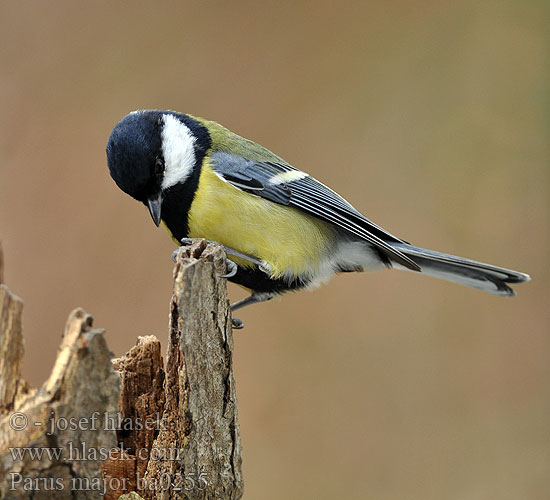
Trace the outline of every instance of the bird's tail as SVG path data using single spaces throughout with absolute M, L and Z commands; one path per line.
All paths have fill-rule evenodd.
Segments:
M 515 291 L 506 284 L 508 283 L 520 283 L 529 281 L 531 277 L 527 274 L 483 263 L 452 255 L 426 249 L 399 242 L 392 243 L 393 247 L 409 257 L 421 267 L 421 272 L 427 275 L 468 286 L 491 293 L 504 296 L 515 296 Z M 401 265 L 393 263 L 393 267 L 401 269 L 408 269 Z

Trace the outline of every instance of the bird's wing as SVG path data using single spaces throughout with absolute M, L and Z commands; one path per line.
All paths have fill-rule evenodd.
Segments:
M 343 198 L 333 191 L 307 174 L 281 161 L 253 161 L 231 153 L 216 150 L 211 156 L 211 165 L 218 176 L 235 187 L 248 193 L 262 197 L 276 203 L 296 208 L 310 215 L 332 224 L 362 239 L 374 246 L 394 261 L 419 272 L 419 266 L 407 256 L 391 246 L 388 242 L 403 242 L 366 218 Z

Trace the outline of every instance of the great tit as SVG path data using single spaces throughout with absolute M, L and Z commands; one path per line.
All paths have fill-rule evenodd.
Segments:
M 426 274 L 502 296 L 516 295 L 507 284 L 530 281 L 528 274 L 414 246 L 388 232 L 368 219 L 337 193 L 262 146 L 234 133 L 215 122 L 177 112 L 158 110 L 140 110 L 128 114 L 111 131 L 106 150 L 110 174 L 120 189 L 148 207 L 154 223 L 159 226 L 162 221 L 175 241 L 197 237 L 215 241 L 225 246 L 236 271 L 228 279 L 252 291 L 250 297 L 232 305 L 233 311 L 248 304 L 268 300 L 284 292 L 315 287 L 339 272 L 372 271 L 392 267 Z

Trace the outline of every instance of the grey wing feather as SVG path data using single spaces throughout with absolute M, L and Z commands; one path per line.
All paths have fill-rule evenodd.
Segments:
M 393 260 L 412 270 L 420 271 L 420 267 L 410 258 L 392 246 L 389 242 L 403 242 L 366 218 L 344 199 L 324 185 L 309 176 L 287 182 L 273 184 L 271 181 L 275 175 L 298 170 L 288 164 L 270 161 L 264 162 L 259 162 L 248 160 L 240 156 L 225 152 L 217 151 L 212 154 L 212 165 L 217 174 L 236 187 L 244 191 L 283 205 L 295 207 L 308 214 L 330 223 L 368 242 L 377 248 Z

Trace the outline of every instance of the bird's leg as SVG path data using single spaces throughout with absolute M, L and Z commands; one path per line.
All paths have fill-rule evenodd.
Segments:
M 238 251 L 217 242 L 206 240 L 209 243 L 214 243 L 223 247 L 226 254 L 243 259 L 257 266 L 266 274 L 270 274 L 270 266 L 265 261 Z M 272 299 L 276 294 L 272 292 L 253 292 L 250 296 L 231 305 L 231 312 L 237 310 L 249 305 L 266 301 Z M 237 264 L 229 259 L 226 259 L 226 263 L 228 272 L 220 277 L 227 278 L 235 276 L 238 270 Z M 234 329 L 242 329 L 244 326 L 243 322 L 237 318 L 232 318 L 232 325 Z M 188 245 L 192 243 L 193 238 L 181 238 L 182 245 Z M 176 261 L 177 249 L 172 254 L 172 261 Z
M 226 246 L 217 242 L 206 240 L 209 243 L 214 243 L 219 245 L 223 247 L 226 254 L 234 256 L 250 262 L 258 266 L 263 272 L 269 273 L 269 266 L 262 260 L 252 256 L 243 253 Z M 236 274 L 238 269 L 236 264 L 232 260 L 227 259 L 227 264 L 228 272 L 220 277 L 229 278 Z M 182 245 L 188 245 L 192 243 L 193 238 L 182 238 L 181 241 Z M 177 250 L 172 253 L 172 259 L 175 263 L 175 257 Z
M 252 292 L 251 295 L 231 305 L 231 311 L 233 312 L 246 306 L 270 300 L 275 297 L 276 294 L 273 292 Z
M 251 295 L 231 305 L 231 311 L 233 312 L 246 306 L 270 300 L 275 297 L 276 294 L 272 292 L 252 292 Z M 243 322 L 237 318 L 232 318 L 232 324 L 234 329 L 242 329 L 244 326 Z

